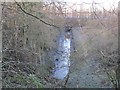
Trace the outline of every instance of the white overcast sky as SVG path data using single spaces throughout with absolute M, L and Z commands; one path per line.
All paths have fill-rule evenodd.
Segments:
M 102 6 L 103 4 L 105 8 L 111 8 L 109 7 L 113 6 L 113 3 L 116 8 L 118 7 L 118 3 L 120 0 L 60 0 L 58 1 L 63 1 L 68 2 L 75 3 L 79 4 L 83 2 L 88 3 L 92 3 L 93 1 L 97 3 L 103 3 Z

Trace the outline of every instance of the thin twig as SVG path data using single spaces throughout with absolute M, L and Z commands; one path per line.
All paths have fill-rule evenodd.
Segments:
M 67 84 L 69 79 L 69 74 L 68 74 L 64 84 L 64 86 L 65 88 Z

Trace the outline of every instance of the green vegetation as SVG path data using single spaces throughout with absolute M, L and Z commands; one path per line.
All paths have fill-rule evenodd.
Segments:
M 6 84 L 2 86 L 6 87 L 11 88 L 11 87 L 14 88 L 44 88 L 44 85 L 41 83 L 39 78 L 34 75 L 30 74 L 29 76 L 25 76 L 18 74 L 17 74 L 12 77 L 5 78 L 7 79 L 3 81 L 3 84 Z M 7 86 L 5 86 L 5 85 L 6 85 Z

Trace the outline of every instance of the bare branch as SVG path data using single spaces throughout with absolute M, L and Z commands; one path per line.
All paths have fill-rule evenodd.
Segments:
M 35 18 L 45 24 L 56 28 L 60 28 L 58 26 L 51 24 L 47 22 L 46 22 L 38 17 L 30 13 L 29 13 L 21 7 L 21 5 L 16 2 L 17 6 L 26 14 L 30 16 Z

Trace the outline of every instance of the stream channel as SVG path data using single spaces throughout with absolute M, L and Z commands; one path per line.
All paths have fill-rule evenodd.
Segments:
M 55 66 L 53 74 L 53 77 L 57 79 L 63 79 L 67 76 L 69 72 L 70 62 L 70 55 L 71 41 L 71 28 L 67 27 L 66 26 L 64 34 L 61 35 L 59 39 L 58 45 L 58 49 L 55 57 L 55 61 L 54 62 Z

